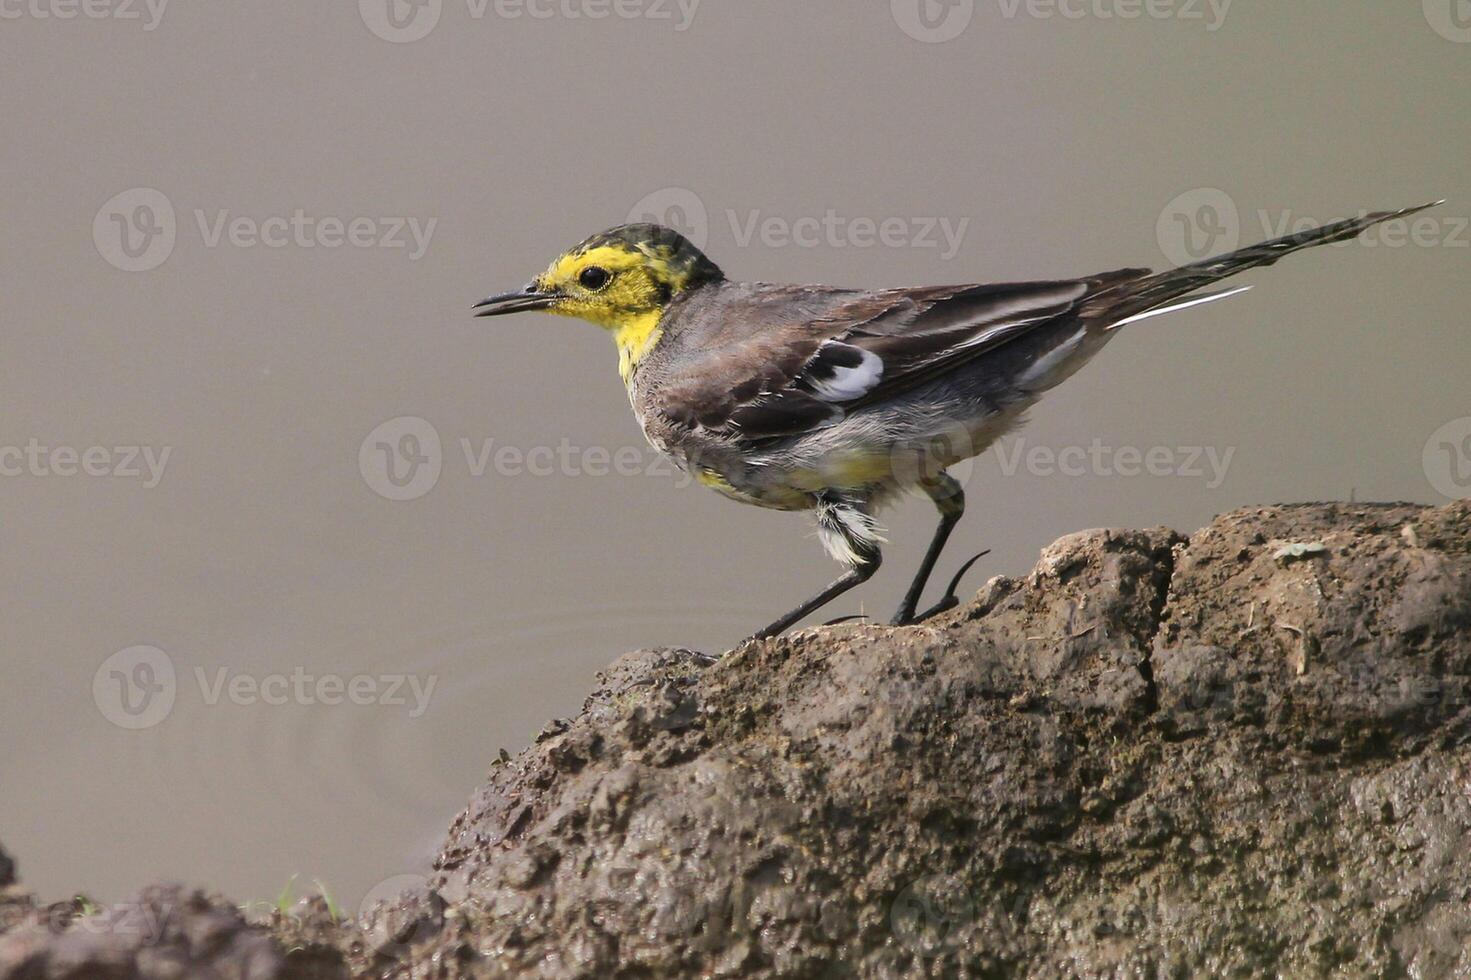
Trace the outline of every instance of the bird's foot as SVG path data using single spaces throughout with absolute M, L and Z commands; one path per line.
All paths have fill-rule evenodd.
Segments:
M 849 622 L 861 620 L 867 620 L 870 618 L 865 614 L 853 614 L 836 618 L 828 621 L 822 624 L 824 626 L 834 626 L 843 624 Z
M 972 557 L 962 564 L 950 581 L 942 598 L 932 606 L 922 612 L 914 613 L 901 608 L 889 624 L 895 626 L 915 625 L 957 607 L 960 603 L 957 593 L 961 580 L 976 562 L 990 553 L 990 548 Z

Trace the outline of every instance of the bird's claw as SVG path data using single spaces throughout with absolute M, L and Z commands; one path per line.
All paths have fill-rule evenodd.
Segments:
M 942 603 L 947 600 L 951 603 L 945 608 L 952 608 L 960 603 L 956 594 L 960 583 L 966 573 L 982 558 L 990 554 L 992 549 L 986 549 L 964 562 L 957 571 L 949 583 Z
M 950 581 L 942 598 L 928 609 L 905 619 L 901 622 L 897 621 L 891 625 L 914 625 L 957 607 L 961 604 L 957 594 L 960 583 L 967 572 L 983 557 L 991 553 L 989 548 L 972 557 L 962 564 Z

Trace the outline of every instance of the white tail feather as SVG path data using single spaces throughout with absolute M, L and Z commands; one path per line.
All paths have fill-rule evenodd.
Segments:
M 1253 287 L 1247 285 L 1193 296 L 1186 299 L 1139 313 L 1112 324 L 1106 329 L 1113 330 L 1128 324 L 1148 319 L 1157 316 L 1221 300 L 1247 291 Z

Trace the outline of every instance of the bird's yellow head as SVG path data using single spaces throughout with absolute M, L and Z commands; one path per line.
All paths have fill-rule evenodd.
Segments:
M 491 316 L 531 310 L 540 310 L 585 320 L 611 331 L 620 352 L 620 372 L 626 381 L 639 360 L 657 340 L 663 312 L 678 295 L 694 287 L 724 279 L 721 270 L 683 236 L 673 230 L 654 224 L 628 224 L 595 235 L 563 254 L 522 290 L 487 298 L 475 306 L 475 316 Z

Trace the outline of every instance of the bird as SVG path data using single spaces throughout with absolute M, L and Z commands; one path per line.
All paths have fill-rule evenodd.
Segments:
M 908 626 L 955 607 L 960 577 L 980 555 L 963 565 L 938 603 L 919 611 L 923 591 L 965 507 L 964 489 L 946 469 L 981 452 L 1020 425 L 1037 399 L 1081 368 L 1128 324 L 1235 296 L 1251 286 L 1212 288 L 1221 281 L 1304 249 L 1352 239 L 1376 224 L 1442 204 L 1368 213 L 1163 271 L 1129 268 L 1073 279 L 905 288 L 865 289 L 733 281 L 683 234 L 657 223 L 629 223 L 595 234 L 565 252 L 520 290 L 490 296 L 471 307 L 476 318 L 539 311 L 586 320 L 611 334 L 631 408 L 649 444 L 702 484 L 733 500 L 770 509 L 812 513 L 822 545 L 846 569 L 835 581 L 749 638 L 773 638 L 873 576 L 883 561 L 879 512 L 905 493 L 926 495 L 938 511 L 938 526 L 890 624 Z

